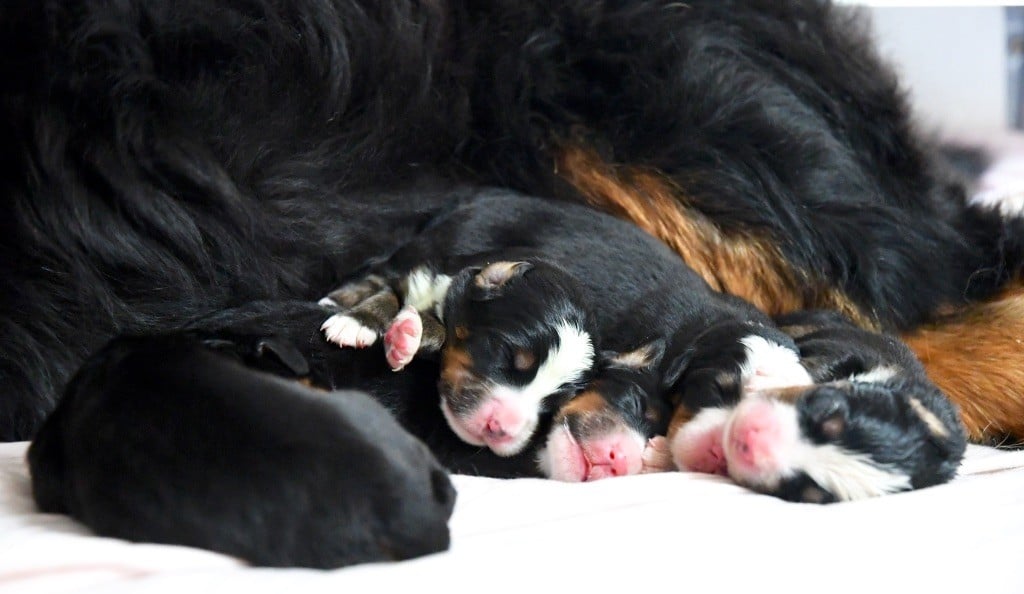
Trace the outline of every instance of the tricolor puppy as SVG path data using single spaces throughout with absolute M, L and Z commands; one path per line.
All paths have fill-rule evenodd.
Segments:
M 496 192 L 479 194 L 431 222 L 367 279 L 358 279 L 326 298 L 326 305 L 352 306 L 327 320 L 323 326 L 326 338 L 342 346 L 366 346 L 382 335 L 389 361 L 398 369 L 416 354 L 418 336 L 433 344 L 442 343 L 427 328 L 438 327 L 447 340 L 442 353 L 441 406 L 454 432 L 469 443 L 486 445 L 500 455 L 516 454 L 529 440 L 541 416 L 554 410 L 547 404 L 565 399 L 567 388 L 578 387 L 595 366 L 594 345 L 614 353 L 631 353 L 672 335 L 680 327 L 700 326 L 706 319 L 769 324 L 770 320 L 750 305 L 715 292 L 670 249 L 635 226 L 588 208 Z M 556 450 L 580 449 L 556 456 L 555 460 L 584 458 L 603 448 L 586 447 L 587 435 L 571 435 Z M 630 459 L 621 468 L 636 469 L 640 453 L 628 444 L 633 438 L 622 433 L 620 454 Z M 396 311 L 400 303 L 405 307 L 389 322 L 379 313 Z M 629 389 L 609 398 L 631 400 Z M 564 424 L 554 428 L 553 439 L 564 435 Z M 602 454 L 590 466 L 609 465 Z M 579 472 L 554 473 L 579 478 Z M 390 290 L 373 290 L 374 283 Z M 439 317 L 443 327 L 428 318 Z M 610 401 L 609 410 L 621 407 Z
M 967 441 L 955 406 L 928 380 L 919 362 L 900 340 L 860 329 L 833 312 L 803 312 L 778 318 L 777 323 L 796 343 L 809 385 L 800 386 L 795 375 L 793 387 L 765 386 L 749 367 L 725 366 L 702 352 L 679 362 L 680 376 L 670 393 L 678 406 L 669 435 L 670 451 L 680 469 L 726 474 L 744 486 L 789 500 L 819 503 L 859 499 L 942 483 L 954 477 Z M 747 360 L 780 355 L 776 348 L 787 340 L 763 332 L 759 338 L 742 338 Z M 745 330 L 733 328 L 731 334 L 739 335 Z
M 574 482 L 635 474 L 646 471 L 670 470 L 670 466 L 656 458 L 657 444 L 651 441 L 666 432 L 669 418 L 669 408 L 660 394 L 660 377 L 657 371 L 665 346 L 659 341 L 626 353 L 603 353 L 596 379 L 557 411 L 552 422 L 552 428 L 543 447 L 538 453 L 538 463 L 545 476 L 558 480 Z
M 74 377 L 54 413 L 45 422 L 27 452 L 34 499 L 43 512 L 69 514 L 100 535 L 137 541 L 193 546 L 237 556 L 255 565 L 331 568 L 357 563 L 405 559 L 444 550 L 449 544 L 448 520 L 456 497 L 446 473 L 423 444 L 401 428 L 386 409 L 362 392 L 322 392 L 249 367 L 266 365 L 281 374 L 309 372 L 306 359 L 293 345 L 278 339 L 200 341 L 187 334 L 116 339 L 93 356 Z
M 450 332 L 443 352 L 440 382 L 441 409 L 452 430 L 467 443 L 486 446 L 499 455 L 508 455 L 520 452 L 533 435 L 543 415 L 550 414 L 577 392 L 593 375 L 595 359 L 594 347 L 595 321 L 585 306 L 586 300 L 566 272 L 554 266 L 540 262 L 501 262 L 477 271 L 471 268 L 455 277 L 445 299 L 443 315 Z

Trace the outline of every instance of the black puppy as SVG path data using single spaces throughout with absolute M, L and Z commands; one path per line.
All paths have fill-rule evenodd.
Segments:
M 256 565 L 330 568 L 364 562 L 406 559 L 447 549 L 450 540 L 447 524 L 456 496 L 447 476 L 424 445 L 401 429 L 387 410 L 360 392 L 323 392 L 248 367 L 218 349 L 244 355 L 242 360 L 301 374 L 307 373 L 305 358 L 287 341 L 270 337 L 248 344 L 235 340 L 214 339 L 203 342 L 191 335 L 176 335 L 115 339 L 87 362 L 71 382 L 59 406 L 42 427 L 28 452 L 34 498 L 42 511 L 69 514 L 99 534 L 131 540 L 194 546 L 233 555 Z
M 910 349 L 896 338 L 862 330 L 838 313 L 809 311 L 778 317 L 776 323 L 795 341 L 803 364 L 816 385 L 787 388 L 743 385 L 743 369 L 728 361 L 736 359 L 727 349 L 735 335 L 745 333 L 746 329 L 720 329 L 721 350 L 691 350 L 675 363 L 678 378 L 668 392 L 677 409 L 669 435 L 670 452 L 678 468 L 726 474 L 746 486 L 790 500 L 816 502 L 851 500 L 938 484 L 952 479 L 966 448 L 966 436 L 956 407 L 932 384 Z

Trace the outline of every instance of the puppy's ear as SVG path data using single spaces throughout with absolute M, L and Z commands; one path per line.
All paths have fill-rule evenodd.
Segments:
M 661 389 L 667 390 L 673 387 L 681 378 L 686 371 L 695 353 L 694 348 L 689 348 L 680 355 L 668 362 L 661 380 Z
M 302 352 L 291 342 L 275 337 L 267 337 L 258 341 L 255 348 L 257 358 L 271 357 L 288 369 L 293 374 L 300 377 L 308 375 L 310 371 L 309 364 Z
M 520 276 L 533 267 L 528 261 L 513 262 L 503 261 L 490 264 L 481 270 L 474 279 L 474 283 L 475 287 L 483 291 L 486 297 L 492 297 L 507 283 L 512 279 Z
M 632 351 L 620 353 L 606 352 L 604 356 L 609 366 L 618 368 L 640 370 L 656 367 L 661 363 L 666 348 L 664 339 L 657 339 Z

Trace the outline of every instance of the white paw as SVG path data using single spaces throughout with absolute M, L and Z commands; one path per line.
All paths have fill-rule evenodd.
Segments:
M 327 340 L 341 347 L 349 347 L 362 348 L 372 345 L 377 339 L 377 333 L 371 329 L 364 326 L 357 320 L 349 316 L 341 314 L 335 314 L 326 320 L 321 327 Z
M 339 304 L 335 301 L 329 297 L 323 297 L 318 301 L 318 305 L 325 307 L 338 308 Z

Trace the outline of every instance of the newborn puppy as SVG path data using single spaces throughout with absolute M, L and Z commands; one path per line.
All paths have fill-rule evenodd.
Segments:
M 966 448 L 966 437 L 955 406 L 928 380 L 920 363 L 898 339 L 860 329 L 840 315 L 832 312 L 802 312 L 778 318 L 777 323 L 795 342 L 812 385 L 788 387 L 762 385 L 747 369 L 721 365 L 721 354 L 691 353 L 676 363 L 679 378 L 670 391 L 678 407 L 669 432 L 669 446 L 676 465 L 681 469 L 726 474 L 744 486 L 789 500 L 819 503 L 857 499 L 934 485 L 952 479 Z M 727 333 L 740 334 L 746 329 L 726 328 Z M 760 347 L 747 340 L 747 348 L 752 351 Z
M 245 343 L 212 339 L 209 347 L 190 335 L 175 335 L 116 339 L 89 360 L 70 383 L 63 398 L 31 444 L 28 455 L 34 497 L 42 512 L 67 513 L 101 535 L 137 541 L 194 546 L 236 556 L 256 565 L 334 568 L 357 563 L 406 559 L 447 549 L 450 540 L 447 524 L 456 496 L 445 472 L 422 443 L 405 432 L 382 406 L 359 392 L 325 392 L 245 367 L 238 359 L 259 360 L 281 372 L 303 371 L 304 357 L 286 342 L 274 340 Z M 216 352 L 229 346 L 233 353 Z
M 407 308 L 397 311 L 398 298 L 390 289 L 373 293 L 364 288 L 377 283 L 374 277 L 332 293 L 329 299 L 334 303 L 341 295 L 362 294 L 364 299 L 351 308 L 328 319 L 323 326 L 326 337 L 338 343 L 338 335 L 358 326 L 358 331 L 384 335 L 383 348 L 392 367 L 402 368 L 417 355 L 436 353 L 441 346 L 440 407 L 453 432 L 468 444 L 487 447 L 503 457 L 520 453 L 533 436 L 539 424 L 587 383 L 594 374 L 596 323 L 586 297 L 576 280 L 559 266 L 541 260 L 512 262 L 501 261 L 481 266 L 468 266 L 451 276 L 431 272 L 421 266 L 402 279 L 397 289 Z M 415 346 L 395 345 L 408 337 L 410 319 L 421 332 L 414 336 Z M 400 367 L 395 365 L 395 350 L 402 351 Z M 386 333 L 379 330 L 391 324 Z
M 544 446 L 538 453 L 538 463 L 545 476 L 558 480 L 575 482 L 635 474 L 645 471 L 667 470 L 671 467 L 650 458 L 657 446 L 650 441 L 666 432 L 669 418 L 669 409 L 659 393 L 659 377 L 656 370 L 663 353 L 663 343 L 657 342 L 627 353 L 604 353 L 597 379 L 558 410 Z

